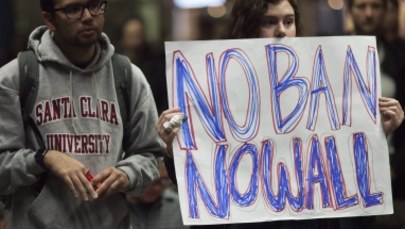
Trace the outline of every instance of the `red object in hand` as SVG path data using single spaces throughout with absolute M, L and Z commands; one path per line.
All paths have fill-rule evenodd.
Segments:
M 90 183 L 93 179 L 94 178 L 90 171 L 87 171 L 85 175 L 89 182 L 90 180 Z M 99 188 L 100 184 L 101 183 L 98 183 L 94 185 L 93 184 L 93 188 L 96 190 Z
M 87 171 L 86 175 L 85 173 L 86 178 L 90 181 L 92 181 L 93 177 L 93 176 L 90 171 Z

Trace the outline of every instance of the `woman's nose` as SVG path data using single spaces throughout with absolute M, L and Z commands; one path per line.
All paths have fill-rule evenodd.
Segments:
M 280 38 L 285 37 L 286 35 L 286 33 L 284 25 L 282 22 L 280 22 L 277 27 L 275 37 Z

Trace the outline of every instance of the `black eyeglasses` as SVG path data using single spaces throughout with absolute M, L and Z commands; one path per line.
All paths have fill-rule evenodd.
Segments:
M 56 8 L 52 10 L 54 12 L 59 11 L 63 11 L 69 19 L 80 19 L 82 16 L 85 8 L 87 8 L 92 16 L 96 16 L 104 14 L 105 12 L 107 1 L 91 1 L 86 4 L 76 4 L 68 5 L 64 7 L 60 8 Z

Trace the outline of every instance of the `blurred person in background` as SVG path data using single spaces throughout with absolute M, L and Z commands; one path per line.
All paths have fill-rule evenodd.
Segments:
M 398 38 L 399 40 L 399 17 L 398 0 L 387 0 L 386 12 L 385 14 L 383 26 L 383 32 L 384 41 L 388 43 L 395 42 Z
M 401 53 L 404 47 L 404 41 L 398 38 L 398 0 L 347 0 L 347 8 L 353 23 L 353 28 L 352 35 L 357 35 L 376 36 L 377 40 L 380 63 L 381 64 L 382 96 L 387 97 L 394 97 L 397 93 L 397 80 L 401 77 L 398 75 L 403 74 L 400 62 Z
M 180 210 L 178 194 L 175 187 L 168 176 L 164 163 L 161 163 L 159 169 L 160 175 L 160 179 L 156 181 L 141 195 L 127 194 L 127 199 L 129 203 L 130 218 L 132 229 L 186 229 L 190 227 L 183 225 Z
M 121 37 L 118 52 L 122 53 L 130 58 L 131 62 L 138 66 L 144 73 L 151 87 L 155 100 L 157 108 L 159 114 L 168 108 L 168 104 L 166 84 L 165 63 L 164 51 L 162 47 L 155 46 L 148 42 L 147 41 L 144 21 L 138 17 L 132 17 L 123 24 L 121 31 Z

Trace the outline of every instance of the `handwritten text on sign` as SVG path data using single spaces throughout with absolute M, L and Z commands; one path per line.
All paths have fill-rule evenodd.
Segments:
M 379 69 L 376 43 L 374 37 L 314 37 L 310 38 L 261 39 L 212 41 L 166 42 L 166 49 L 169 102 L 172 107 L 179 107 L 189 118 L 183 125 L 175 146 L 175 162 L 184 224 L 210 224 L 333 217 L 382 214 L 392 213 L 388 158 L 386 142 L 381 126 L 378 108 L 379 84 Z

